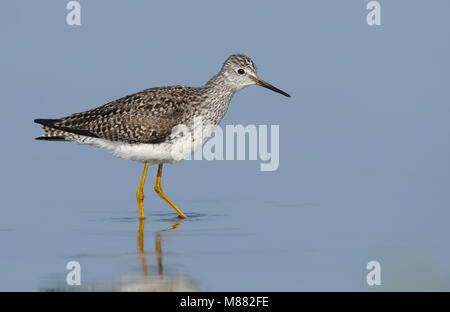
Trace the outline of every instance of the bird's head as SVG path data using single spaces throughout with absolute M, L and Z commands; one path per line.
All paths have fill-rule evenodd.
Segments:
M 225 62 L 222 67 L 220 74 L 225 79 L 226 83 L 231 85 L 235 90 L 239 90 L 247 86 L 254 85 L 258 85 L 279 93 L 284 95 L 290 98 L 290 95 L 283 91 L 275 87 L 258 77 L 257 73 L 257 69 L 255 63 L 247 56 L 243 54 L 234 54 L 229 57 Z

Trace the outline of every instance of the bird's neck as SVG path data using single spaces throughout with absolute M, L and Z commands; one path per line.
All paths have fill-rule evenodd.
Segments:
M 236 92 L 238 91 L 238 87 L 237 89 L 227 78 L 224 73 L 220 72 L 218 74 L 214 76 L 205 84 L 205 87 L 209 92 L 217 94 L 216 95 L 220 94 L 229 95 L 231 96 Z
M 220 73 L 211 78 L 204 86 L 206 100 L 205 98 L 204 104 L 208 110 L 215 111 L 216 115 L 214 122 L 217 124 L 222 119 L 225 114 L 227 110 L 232 97 L 238 89 L 234 88 L 223 75 Z

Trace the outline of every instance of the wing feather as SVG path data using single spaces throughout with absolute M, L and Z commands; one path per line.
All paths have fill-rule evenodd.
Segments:
M 70 133 L 109 140 L 130 143 L 157 143 L 164 142 L 171 133 L 174 126 L 184 123 L 190 116 L 188 106 L 194 104 L 197 93 L 195 88 L 180 86 L 148 89 L 119 99 L 91 110 L 74 114 L 58 119 L 38 119 L 34 121 L 46 127 Z M 186 99 L 191 99 L 188 104 Z

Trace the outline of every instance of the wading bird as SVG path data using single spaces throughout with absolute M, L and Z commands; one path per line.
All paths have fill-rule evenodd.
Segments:
M 91 145 L 109 150 L 118 157 L 145 163 L 142 175 L 136 195 L 138 204 L 140 218 L 145 218 L 143 205 L 144 195 L 143 190 L 149 163 L 159 165 L 154 189 L 178 214 L 182 219 L 187 217 L 163 192 L 161 185 L 161 176 L 164 163 L 175 163 L 185 159 L 203 145 L 225 114 L 234 93 L 247 86 L 258 85 L 290 97 L 290 95 L 259 78 L 255 64 L 250 58 L 242 54 L 234 54 L 226 60 L 218 74 L 214 76 L 202 87 L 175 86 L 151 88 L 126 96 L 94 109 L 74 114 L 57 119 L 36 119 L 35 122 L 42 125 L 45 133 L 36 140 L 63 141 L 73 141 L 77 143 Z M 188 144 L 189 148 L 183 148 Z

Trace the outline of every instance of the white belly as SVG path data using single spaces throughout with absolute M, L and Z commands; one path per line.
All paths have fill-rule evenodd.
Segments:
M 186 129 L 180 129 L 174 128 L 171 135 L 171 139 L 170 143 L 147 144 L 133 144 L 110 141 L 104 139 L 87 137 L 81 137 L 75 142 L 82 144 L 86 144 L 109 150 L 116 156 L 124 159 L 142 162 L 147 162 L 155 164 L 166 163 L 176 163 L 186 159 L 193 153 L 201 147 L 211 135 L 212 131 L 216 125 L 202 125 L 201 127 L 197 127 L 192 131 L 187 132 Z

